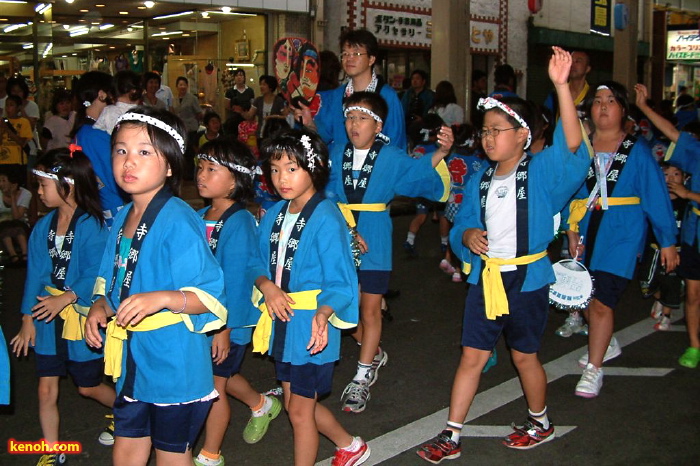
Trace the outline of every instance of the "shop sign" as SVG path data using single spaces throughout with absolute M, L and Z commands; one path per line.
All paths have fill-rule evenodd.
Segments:
M 472 19 L 470 22 L 470 47 L 472 53 L 493 54 L 497 54 L 499 50 L 499 34 L 500 24 L 496 22 L 482 21 Z
M 431 37 L 430 30 L 432 17 L 431 14 L 423 14 L 368 7 L 365 11 L 367 29 L 374 33 L 380 43 L 395 45 L 400 45 L 429 48 L 431 44 Z
M 592 0 L 591 5 L 591 26 L 590 28 L 591 32 L 603 35 L 609 36 L 611 32 L 610 19 L 611 16 L 610 11 L 610 3 L 614 0 Z
M 667 31 L 667 54 L 666 59 L 671 60 L 685 60 L 700 61 L 700 30 L 682 30 L 680 31 Z

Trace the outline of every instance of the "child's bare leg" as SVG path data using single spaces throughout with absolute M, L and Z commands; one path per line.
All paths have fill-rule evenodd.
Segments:
M 353 438 L 342 426 L 335 417 L 330 410 L 320 403 L 316 403 L 315 412 L 315 420 L 318 431 L 329 439 L 339 448 L 346 448 L 352 443 Z
M 315 418 L 316 399 L 306 398 L 302 396 L 291 393 L 288 395 L 289 402 L 287 403 L 289 419 L 293 427 L 294 437 L 294 464 L 297 466 L 311 466 L 315 464 L 318 450 L 319 440 L 319 436 Z M 288 382 L 285 392 L 290 391 Z
M 187 450 L 186 452 L 182 453 L 169 452 L 157 449 L 156 450 L 156 462 L 157 466 L 192 466 L 193 462 L 192 454 L 191 450 Z
M 546 401 L 547 379 L 546 374 L 540 362 L 536 353 L 530 354 L 520 352 L 515 350 L 511 350 L 514 365 L 516 366 L 527 403 L 530 411 L 536 413 L 542 412 L 546 406 Z
M 685 281 L 686 285 L 685 294 L 686 292 L 685 314 L 688 334 L 691 348 L 700 348 L 700 338 L 699 334 L 700 328 L 700 280 L 687 280 Z
M 213 402 L 205 424 L 205 440 L 202 449 L 213 454 L 218 454 L 221 448 L 226 431 L 230 422 L 231 412 L 229 401 L 227 395 L 227 378 L 224 377 L 214 376 L 214 386 L 220 396 Z
M 15 238 L 17 241 L 20 248 L 20 250 L 23 256 L 27 256 L 28 252 L 27 238 L 24 234 L 20 234 Z
M 150 456 L 151 446 L 151 437 L 132 438 L 116 436 L 113 448 L 113 466 L 135 466 L 146 465 Z
M 57 401 L 59 390 L 59 376 L 51 376 L 49 377 L 40 377 L 38 387 L 39 411 L 39 418 L 43 436 L 49 444 L 56 443 L 59 439 L 59 427 L 60 419 Z
M 612 338 L 614 321 L 613 314 L 613 309 L 605 305 L 594 298 L 587 309 L 584 314 L 589 324 L 589 351 L 589 363 L 593 364 L 596 368 L 602 368 L 604 355 Z
M 116 393 L 113 388 L 103 383 L 102 383 L 94 387 L 78 387 L 78 393 L 83 396 L 93 399 L 105 406 L 112 409 L 116 398 Z
M 465 420 L 478 388 L 483 367 L 485 366 L 491 352 L 469 347 L 463 347 L 459 365 L 454 378 L 451 394 L 448 421 L 460 424 L 464 423 Z
M 427 218 L 427 214 L 417 214 L 412 220 L 409 226 L 408 230 L 410 233 L 417 234 L 422 226 L 425 222 Z
M 3 245 L 7 253 L 10 257 L 16 256 L 17 254 L 12 238 L 10 236 L 6 236 L 1 240 L 3 241 Z
M 240 401 L 246 404 L 251 409 L 259 404 L 261 400 L 261 394 L 253 388 L 247 380 L 241 374 L 236 374 L 229 378 L 226 384 L 226 392 Z
M 362 337 L 359 361 L 363 364 L 371 364 L 377 352 L 381 338 L 382 326 L 381 305 L 382 295 L 362 292 L 360 306 L 360 314 L 362 325 Z

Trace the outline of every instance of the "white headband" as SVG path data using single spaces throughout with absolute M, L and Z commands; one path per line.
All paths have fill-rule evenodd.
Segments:
M 129 112 L 120 116 L 115 125 L 125 121 L 139 121 L 156 127 L 168 133 L 178 144 L 183 154 L 185 151 L 185 143 L 183 138 L 173 127 L 158 119 L 147 115 Z
M 228 162 L 220 160 L 210 155 L 206 154 L 199 154 L 195 157 L 200 160 L 204 160 L 223 166 L 227 167 L 235 171 L 251 176 L 251 178 L 257 175 L 261 175 L 262 173 L 260 167 L 256 167 L 252 170 L 246 167 Z
M 315 159 L 319 157 L 317 155 L 313 150 L 311 143 L 311 139 L 307 134 L 301 136 L 300 140 L 305 150 L 305 153 L 309 170 L 312 172 L 315 170 Z
M 380 123 L 383 123 L 382 119 L 375 113 L 371 110 L 365 107 L 359 106 L 351 106 L 344 109 L 344 117 L 347 118 L 349 112 L 352 111 L 357 110 L 355 111 L 360 111 L 367 114 L 373 118 L 375 120 Z
M 36 169 L 32 169 L 32 173 L 36 175 L 41 177 L 58 181 L 58 176 L 55 174 L 42 171 Z M 76 182 L 72 179 L 64 176 L 63 180 L 69 184 L 74 185 L 75 183 Z
M 516 120 L 521 127 L 525 128 L 528 132 L 527 140 L 524 149 L 526 149 L 530 146 L 532 137 L 531 136 L 531 131 L 524 119 L 511 108 L 499 100 L 489 97 L 485 98 L 480 98 L 478 102 L 477 108 L 482 111 L 486 111 L 494 108 L 498 108 Z
M 596 91 L 603 90 L 610 90 L 610 88 L 608 86 L 604 85 L 599 85 L 596 89 Z

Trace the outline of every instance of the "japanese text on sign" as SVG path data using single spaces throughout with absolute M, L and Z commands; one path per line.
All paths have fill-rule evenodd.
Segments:
M 429 47 L 431 43 L 430 25 L 431 15 L 424 15 L 413 13 L 386 10 L 377 8 L 366 8 L 366 28 L 373 32 L 379 41 L 384 41 L 399 42 L 417 46 L 424 46 Z
M 489 22 L 475 21 L 471 20 L 470 23 L 470 46 L 473 51 L 490 52 L 497 53 L 499 49 L 498 41 L 499 33 L 499 24 Z
M 681 31 L 668 31 L 667 36 L 667 59 L 674 60 L 700 60 L 700 30 L 683 30 Z

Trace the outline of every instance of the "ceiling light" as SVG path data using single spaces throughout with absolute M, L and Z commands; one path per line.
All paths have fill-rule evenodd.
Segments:
M 100 31 L 112 28 L 115 25 L 111 24 L 104 24 L 98 27 Z
M 45 48 L 42 54 L 42 58 L 44 58 L 49 54 L 53 47 L 53 43 L 48 43 Z
M 202 10 L 201 15 L 203 18 L 207 18 L 209 17 L 209 13 L 207 11 L 203 11 Z
M 155 4 L 155 2 L 153 1 L 144 1 L 144 6 L 146 6 L 148 8 L 152 8 Z
M 127 30 L 128 32 L 132 32 L 133 31 L 133 27 L 128 27 Z
M 152 34 L 151 38 L 152 37 L 158 37 L 163 36 L 174 35 L 183 34 L 183 31 L 174 31 L 170 32 L 163 32 Z
M 176 17 L 182 16 L 189 15 L 194 13 L 194 11 L 186 11 L 184 12 L 177 13 L 166 15 L 153 17 L 154 20 L 166 19 Z
M 137 6 L 137 9 L 141 10 L 145 10 L 147 8 L 144 6 Z
M 36 12 L 41 15 L 48 11 L 48 10 L 52 8 L 52 5 L 49 3 L 39 3 L 35 8 L 35 12 Z
M 66 3 L 70 4 L 74 3 L 74 0 L 65 0 L 66 2 Z
M 130 13 L 127 11 L 120 11 L 119 14 L 122 15 L 127 15 Z
M 83 13 L 87 13 L 90 11 L 87 9 L 80 9 L 79 12 Z
M 74 37 L 83 35 L 89 33 L 89 28 L 85 27 L 82 29 L 80 29 L 73 31 L 69 34 L 71 36 L 69 37 Z
M 225 13 L 230 13 L 231 11 L 231 7 L 225 6 L 220 9 Z
M 0 3 L 15 4 L 26 4 L 27 2 L 28 1 L 16 0 L 0 0 Z
M 95 7 L 100 8 L 105 7 L 105 4 L 96 4 Z
M 4 28 L 3 31 L 4 33 L 8 33 L 16 30 L 22 28 L 26 27 L 32 24 L 31 22 L 27 23 L 13 24 Z
M 23 44 L 22 48 L 26 50 L 31 49 L 35 46 L 34 45 L 33 43 L 25 43 L 27 44 Z

